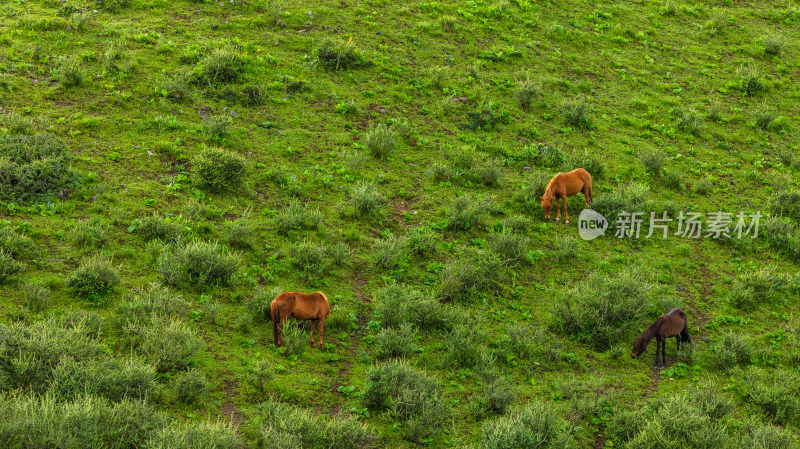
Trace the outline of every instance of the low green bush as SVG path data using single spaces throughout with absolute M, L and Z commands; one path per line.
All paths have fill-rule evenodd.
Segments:
M 70 291 L 77 296 L 93 302 L 99 302 L 109 295 L 120 282 L 119 272 L 114 268 L 109 260 L 98 257 L 93 257 L 83 262 L 66 280 L 65 285 Z
M 571 427 L 561 418 L 559 411 L 546 403 L 539 401 L 534 401 L 525 408 L 501 418 L 483 424 L 481 435 L 479 439 L 478 448 L 483 449 L 518 449 L 573 448 L 579 447 L 578 443 L 567 429 Z
M 24 270 L 24 265 L 13 258 L 11 254 L 9 254 L 2 250 L 0 250 L 0 285 L 4 284 L 9 278 L 18 274 Z
M 376 335 L 374 344 L 375 346 L 375 358 L 380 359 L 402 357 L 410 354 L 418 350 L 414 337 L 415 333 L 410 324 L 406 323 L 397 327 L 393 327 L 383 329 Z
M 495 253 L 468 248 L 458 258 L 445 265 L 438 288 L 441 300 L 448 301 L 471 302 L 482 291 L 494 284 L 504 268 L 504 263 Z
M 237 190 L 243 185 L 247 177 L 247 169 L 245 160 L 242 156 L 225 150 L 214 148 L 206 148 L 191 160 L 195 184 L 201 189 L 214 193 L 224 193 Z
M 256 421 L 260 430 L 258 438 L 259 447 L 298 447 L 314 449 L 364 449 L 372 447 L 377 440 L 377 436 L 364 425 L 351 418 L 342 418 L 338 417 L 324 418 L 302 408 L 272 400 L 269 400 L 259 406 Z M 289 442 L 295 442 L 293 446 L 274 444 L 273 438 L 282 438 Z
M 61 139 L 44 133 L 33 135 L 10 135 L 0 136 L 0 186 L 0 200 L 6 201 L 26 203 L 53 198 L 64 189 L 74 187 L 79 179 L 78 172 L 71 167 L 72 158 L 65 143 Z
M 324 69 L 331 71 L 350 70 L 348 69 L 371 67 L 374 63 L 365 59 L 362 53 L 355 46 L 352 42 L 344 43 L 335 43 L 329 39 L 325 39 L 320 44 L 316 51 L 317 61 Z
M 211 243 L 197 240 L 186 243 L 171 244 L 164 247 L 156 262 L 156 269 L 162 275 L 164 282 L 171 286 L 183 288 L 188 287 L 204 290 L 217 285 L 225 286 L 230 285 L 240 265 L 240 259 L 238 255 L 230 253 L 216 243 Z
M 244 449 L 245 445 L 242 438 L 238 433 L 233 423 L 227 422 L 201 421 L 188 423 L 181 425 L 163 426 L 159 431 L 154 433 L 143 449 Z
M 182 322 L 174 319 L 168 321 L 154 318 L 150 324 L 133 323 L 126 326 L 125 330 L 131 342 L 132 346 L 143 354 L 148 362 L 155 366 L 158 373 L 175 372 L 188 369 L 196 363 L 196 359 L 205 345 L 202 339 L 198 337 L 195 331 Z
M 187 404 L 192 404 L 207 395 L 209 391 L 209 382 L 205 375 L 198 369 L 192 369 L 187 371 L 179 373 L 173 377 L 171 383 L 177 399 L 181 402 Z
M 651 306 L 648 293 L 652 286 L 648 280 L 644 270 L 635 268 L 627 268 L 611 276 L 603 272 L 595 272 L 589 275 L 574 287 L 565 291 L 555 300 L 552 310 L 553 321 L 552 326 L 560 333 L 571 336 L 579 341 L 592 345 L 596 350 L 607 350 L 612 343 L 633 335 L 630 331 L 643 324 L 643 320 L 651 310 Z
M 402 425 L 405 439 L 414 442 L 436 435 L 441 432 L 442 425 L 447 420 L 450 411 L 443 399 L 439 384 L 437 380 L 414 368 L 403 361 L 390 361 L 370 368 L 366 374 L 366 381 L 362 397 L 363 404 L 370 410 L 387 410 L 390 417 Z
M 322 214 L 317 210 L 310 209 L 306 207 L 294 198 L 287 207 L 277 213 L 273 220 L 274 228 L 280 233 L 287 236 L 290 230 L 313 230 L 318 229 L 322 221 Z

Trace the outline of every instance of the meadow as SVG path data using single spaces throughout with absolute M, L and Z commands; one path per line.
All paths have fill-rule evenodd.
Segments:
M 0 442 L 3 448 L 483 448 L 784 448 L 800 446 L 800 137 L 800 8 L 796 2 L 554 1 L 527 0 L 290 2 L 281 0 L 4 0 L 0 5 Z M 545 220 L 539 199 L 553 174 L 583 166 L 593 175 L 596 210 L 612 222 L 604 237 L 583 241 L 577 227 L 584 196 L 569 198 L 570 225 Z M 280 291 L 325 291 L 331 303 L 323 351 L 309 346 L 309 323 L 289 320 L 278 348 L 273 343 L 268 304 Z M 653 370 L 654 341 L 642 357 L 631 359 L 632 340 L 673 306 L 685 309 L 693 342 L 676 354 L 674 338 L 667 341 L 667 367 Z M 694 212 L 706 227 L 715 212 L 747 215 L 760 214 L 758 235 L 693 238 L 679 235 L 678 214 Z M 614 235 L 629 212 L 644 212 L 641 236 Z M 668 237 L 646 236 L 650 212 L 670 216 Z

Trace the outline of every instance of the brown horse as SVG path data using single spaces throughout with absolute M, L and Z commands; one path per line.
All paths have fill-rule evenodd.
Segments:
M 291 316 L 299 320 L 311 320 L 311 346 L 317 346 L 314 337 L 314 329 L 317 322 L 319 323 L 319 327 L 318 331 L 320 348 L 323 349 L 323 332 L 324 322 L 330 311 L 330 307 L 328 299 L 324 293 L 318 291 L 308 294 L 292 292 L 284 292 L 278 295 L 271 303 L 270 307 L 273 324 L 273 333 L 276 346 L 281 346 L 281 342 L 280 337 L 285 321 Z
M 691 343 L 691 339 L 688 330 L 688 323 L 686 315 L 682 309 L 678 308 L 674 308 L 667 313 L 660 316 L 658 320 L 644 331 L 639 337 L 635 339 L 632 354 L 632 358 L 636 358 L 645 351 L 651 339 L 657 338 L 657 348 L 655 354 L 654 368 L 658 367 L 659 348 L 662 354 L 662 369 L 666 362 L 666 339 L 674 336 L 676 338 L 678 350 L 680 350 L 681 342 Z
M 541 198 L 546 220 L 549 220 L 553 200 L 555 199 L 556 203 L 557 214 L 556 221 L 559 221 L 561 213 L 558 201 L 562 200 L 565 217 L 565 223 L 569 224 L 567 209 L 567 197 L 575 195 L 580 192 L 584 194 L 587 209 L 593 201 L 593 192 L 592 181 L 590 173 L 582 168 L 578 168 L 567 173 L 559 173 L 552 178 L 547 187 L 544 194 Z

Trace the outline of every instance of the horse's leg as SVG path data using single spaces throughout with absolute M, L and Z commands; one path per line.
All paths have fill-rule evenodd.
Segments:
M 565 217 L 565 224 L 569 224 L 567 201 L 567 196 L 565 195 L 563 199 L 563 205 Z
M 316 346 L 316 341 L 315 343 L 314 336 L 315 320 L 311 319 L 310 321 L 309 319 L 311 326 L 311 346 L 314 347 Z
M 554 196 L 554 200 L 557 212 L 556 222 L 560 221 L 561 211 L 561 209 L 559 203 L 560 199 L 558 196 Z
M 285 319 L 281 318 L 279 323 L 277 327 L 277 345 L 278 347 L 282 346 L 281 336 L 285 321 Z
M 320 349 L 324 349 L 323 338 L 323 328 L 325 319 L 323 316 L 319 321 L 319 330 L 318 328 L 319 337 Z
M 657 347 L 655 353 L 654 369 L 656 369 L 658 367 L 658 363 L 659 353 L 661 342 L 656 337 L 657 343 Z
M 677 360 L 678 356 L 679 351 L 680 353 L 681 342 L 680 335 L 676 335 L 676 339 L 677 345 L 676 355 L 675 359 Z
M 662 363 L 661 367 L 664 368 L 666 363 L 666 338 L 662 343 Z

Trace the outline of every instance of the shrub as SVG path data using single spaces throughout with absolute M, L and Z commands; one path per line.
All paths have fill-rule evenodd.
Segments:
M 18 134 L 30 135 L 34 134 L 36 130 L 39 126 L 34 119 L 15 112 L 11 112 L 0 116 L 0 126 L 5 127 L 9 134 L 15 135 Z
M 697 181 L 694 186 L 695 193 L 705 196 L 710 193 L 714 191 L 714 183 L 709 176 L 705 176 Z
M 196 75 L 190 70 L 183 69 L 175 73 L 167 76 L 164 76 L 159 84 L 161 89 L 167 92 L 168 97 L 177 101 L 190 100 L 191 98 L 191 85 L 196 81 Z
M 207 138 L 214 140 L 218 140 L 223 139 L 229 135 L 229 127 L 233 120 L 228 116 L 220 115 L 210 116 L 203 119 L 203 131 Z
M 535 172 L 517 193 L 514 194 L 514 200 L 520 207 L 523 212 L 530 213 L 534 213 L 541 210 L 541 199 L 550 180 L 550 176 L 544 173 L 539 172 Z
M 383 329 L 376 335 L 375 342 L 375 357 L 379 359 L 393 358 L 405 356 L 418 350 L 417 346 L 414 339 L 414 332 L 410 324 L 406 323 L 399 326 L 400 327 Z
M 716 417 L 709 416 L 698 404 L 690 392 L 651 400 L 644 407 L 638 411 L 617 413 L 608 425 L 608 434 L 615 443 L 627 448 L 642 448 L 663 449 L 676 447 L 695 448 L 708 448 L 725 447 L 728 440 L 724 427 Z
M 238 189 L 244 182 L 247 170 L 245 160 L 237 154 L 220 149 L 211 148 L 207 148 L 192 160 L 195 181 L 199 188 L 216 193 L 222 193 Z
M 760 93 L 765 92 L 768 88 L 766 84 L 761 80 L 761 74 L 758 69 L 752 65 L 748 64 L 740 66 L 737 70 L 737 77 L 739 80 L 739 86 L 746 96 L 754 96 Z
M 547 168 L 557 168 L 562 166 L 566 161 L 566 156 L 562 150 L 558 147 L 542 143 L 524 147 L 518 157 L 527 160 L 534 165 Z M 551 177 L 547 176 L 541 190 L 543 192 Z
M 247 383 L 251 385 L 255 389 L 258 394 L 263 396 L 267 391 L 267 385 L 274 377 L 274 371 L 271 364 L 265 360 L 259 360 L 254 363 L 253 366 L 248 369 L 248 374 L 246 378 Z
M 71 57 L 70 58 L 62 57 L 59 62 L 58 69 L 58 79 L 64 88 L 78 87 L 83 83 L 85 75 L 78 62 L 77 58 Z
M 643 270 L 634 268 L 628 268 L 611 276 L 598 271 L 591 274 L 573 288 L 564 292 L 554 303 L 552 311 L 554 328 L 564 334 L 569 335 L 584 343 L 591 344 L 598 350 L 607 350 L 613 342 L 620 341 L 628 332 L 628 328 L 639 325 L 649 311 L 650 302 L 647 294 L 652 287 Z
M 3 284 L 11 277 L 18 274 L 24 270 L 24 265 L 14 259 L 11 255 L 0 249 L 0 285 Z
M 93 302 L 97 302 L 110 293 L 120 282 L 119 272 L 114 268 L 109 260 L 98 257 L 93 257 L 86 261 L 66 279 L 65 284 L 72 293 L 82 298 L 89 300 Z
M 573 237 L 562 236 L 558 236 L 553 240 L 554 246 L 553 250 L 551 253 L 554 257 L 564 259 L 576 257 L 578 254 L 579 244 L 579 240 Z
M 650 191 L 649 187 L 645 184 L 634 182 L 617 188 L 612 193 L 601 196 L 596 199 L 592 205 L 592 209 L 597 211 L 609 219 L 610 222 L 614 222 L 621 211 L 644 211 Z
M 792 447 L 795 443 L 795 436 L 787 429 L 772 425 L 755 422 L 749 425 L 750 431 L 739 441 L 740 447 L 744 447 L 756 449 L 780 449 Z
M 119 304 L 118 310 L 121 317 L 126 323 L 137 322 L 148 323 L 154 318 L 166 319 L 187 314 L 191 305 L 181 296 L 167 287 L 159 283 L 153 282 L 143 289 L 131 299 L 123 301 Z
M 800 259 L 800 234 L 792 223 L 786 217 L 774 217 L 766 220 L 762 228 L 765 233 L 770 247 L 779 250 L 792 257 Z
M 449 414 L 449 409 L 444 402 L 438 381 L 402 361 L 390 361 L 382 364 L 373 366 L 367 370 L 366 379 L 362 400 L 365 406 L 372 410 L 388 409 L 389 416 L 403 425 L 404 438 L 413 442 L 418 442 L 422 439 L 439 433 Z
M 273 222 L 275 228 L 280 234 L 288 235 L 289 231 L 302 229 L 311 230 L 318 229 L 322 220 L 322 214 L 317 210 L 307 208 L 299 201 L 293 198 L 288 206 L 275 215 Z
M 695 136 L 699 135 L 702 128 L 702 118 L 697 112 L 691 109 L 678 109 L 673 112 L 677 123 L 677 128 L 680 130 Z
M 110 358 L 104 358 L 97 361 L 86 361 L 78 362 L 67 356 L 62 356 L 57 366 L 53 369 L 48 393 L 63 401 L 75 400 L 86 394 L 97 395 L 116 402 L 126 399 L 134 399 L 145 400 L 155 393 L 157 387 L 155 370 L 152 366 L 144 364 L 133 359 L 128 359 L 124 362 Z
M 666 158 L 666 154 L 660 149 L 650 149 L 640 153 L 640 160 L 646 171 L 655 177 L 660 176 L 664 160 Z
M 25 307 L 35 312 L 41 312 L 47 308 L 51 292 L 50 289 L 41 284 L 35 283 L 27 283 L 23 285 L 23 292 L 24 294 L 22 302 Z
M 296 320 L 287 320 L 282 330 L 280 337 L 282 345 L 280 349 L 285 356 L 301 354 L 307 351 L 310 346 L 310 332 L 304 328 L 303 324 Z
M 310 411 L 293 405 L 282 403 L 273 400 L 269 400 L 258 407 L 258 422 L 261 427 L 258 437 L 259 447 L 270 448 L 295 448 L 300 447 L 318 449 L 363 449 L 372 447 L 377 438 L 366 426 L 351 418 L 341 418 L 337 417 L 325 418 L 315 415 Z M 285 441 L 285 444 L 276 444 L 275 438 Z
M 0 379 L 4 379 L 10 388 L 29 388 L 37 392 L 45 392 L 50 383 L 53 369 L 62 361 L 62 355 L 66 355 L 77 361 L 94 360 L 105 353 L 103 346 L 89 336 L 89 326 L 83 319 L 70 325 L 51 318 L 28 326 L 22 324 L 0 325 L 0 341 L 4 341 L 0 348 Z
M 555 408 L 543 402 L 537 401 L 531 403 L 524 409 L 508 416 L 483 424 L 481 435 L 478 446 L 482 449 L 534 449 L 578 447 L 578 444 L 566 429 L 570 427 L 563 419 Z
M 350 248 L 347 244 L 339 242 L 327 248 L 326 252 L 331 260 L 332 264 L 336 266 L 343 266 L 347 264 L 351 256 L 351 252 Z
M 377 189 L 374 183 L 360 182 L 350 189 L 350 196 L 349 203 L 353 206 L 356 216 L 362 218 L 385 214 L 387 200 Z
M 365 59 L 360 51 L 356 49 L 355 45 L 350 42 L 343 44 L 337 44 L 329 39 L 325 39 L 321 43 L 316 52 L 317 56 L 317 63 L 322 65 L 324 69 L 331 71 L 347 70 L 353 68 L 371 67 L 373 63 Z
M 788 217 L 792 218 L 796 220 L 800 220 L 800 191 L 794 190 L 780 190 L 775 192 L 774 192 L 769 201 L 770 210 L 775 216 Z
M 205 421 L 186 423 L 185 425 L 163 426 L 152 438 L 144 448 L 149 449 L 242 449 L 246 446 L 232 423 Z
M 461 367 L 470 368 L 475 366 L 479 358 L 482 346 L 483 335 L 473 326 L 462 324 L 458 324 L 445 336 L 444 347 L 445 352 L 442 358 L 442 364 L 446 367 Z
M 171 381 L 176 396 L 179 401 L 186 404 L 192 404 L 197 400 L 205 396 L 209 392 L 208 380 L 204 374 L 199 370 L 195 369 L 178 373 Z
M 529 79 L 517 82 L 516 96 L 521 108 L 526 111 L 529 111 L 536 98 L 540 97 L 541 88 L 540 84 Z
M 607 170 L 607 165 L 601 158 L 597 157 L 588 150 L 584 150 L 584 151 L 571 155 L 568 159 L 569 166 L 577 168 L 583 168 L 589 172 L 593 181 L 596 181 L 603 178 Z
M 137 337 L 133 339 L 134 347 L 144 354 L 148 361 L 153 364 L 159 373 L 180 371 L 188 368 L 195 363 L 195 359 L 204 346 L 203 341 L 197 336 L 196 332 L 180 321 L 173 319 L 169 321 L 154 318 L 151 325 L 133 324 L 126 325 L 126 331 L 131 335 Z
M 408 234 L 405 241 L 405 248 L 412 256 L 421 257 L 426 257 L 435 252 L 435 248 L 439 240 L 439 236 L 429 228 L 424 226 L 423 227 L 412 229 Z
M 530 243 L 530 239 L 523 235 L 512 233 L 505 233 L 499 233 L 494 235 L 490 243 L 490 248 L 507 262 L 513 264 L 520 264 L 528 261 L 528 248 Z
M 485 219 L 490 210 L 491 204 L 490 199 L 482 196 L 474 197 L 470 195 L 464 195 L 456 198 L 446 213 L 448 222 L 447 227 L 451 230 L 459 231 L 475 229 L 483 228 Z
M 499 185 L 502 172 L 502 170 L 498 163 L 492 160 L 489 160 L 482 164 L 474 170 L 478 182 L 488 187 L 495 187 Z
M 0 200 L 27 203 L 55 196 L 59 191 L 75 184 L 78 179 L 77 172 L 70 167 L 71 157 L 63 141 L 48 134 L 37 134 L 32 136 L 20 135 L 0 136 L 0 185 Z
M 115 404 L 91 395 L 81 396 L 72 401 L 60 402 L 52 395 L 39 396 L 34 394 L 8 395 L 0 395 L 0 435 L 3 435 L 4 447 L 8 449 L 41 448 L 80 448 L 101 447 L 111 449 L 126 449 L 146 446 L 150 437 L 165 423 L 165 417 L 143 401 L 123 401 Z
M 496 254 L 469 248 L 459 258 L 445 265 L 439 287 L 439 292 L 443 301 L 467 301 L 482 290 L 493 284 L 504 267 L 503 263 Z
M 787 285 L 787 279 L 785 275 L 777 272 L 775 268 L 771 266 L 767 266 L 757 270 L 743 273 L 738 276 L 734 282 L 728 298 L 730 303 L 738 308 L 751 309 L 760 304 L 767 304 L 772 303 L 778 290 Z
M 785 41 L 783 37 L 777 34 L 771 33 L 764 37 L 762 42 L 764 46 L 764 50 L 765 54 L 773 56 L 780 55 L 783 51 L 785 45 Z
M 378 159 L 385 159 L 394 151 L 397 146 L 397 135 L 393 129 L 391 129 L 384 124 L 380 124 L 369 131 L 366 135 L 366 145 L 372 156 Z
M 766 369 L 755 367 L 749 367 L 739 373 L 743 379 L 740 384 L 746 398 L 759 407 L 776 423 L 781 425 L 796 424 L 800 421 L 800 374 L 795 370 L 788 368 L 774 368 Z
M 421 292 L 407 286 L 394 284 L 379 290 L 376 294 L 375 316 L 381 322 L 384 327 L 396 327 L 406 323 L 412 324 L 421 329 L 438 330 L 449 330 L 456 324 L 463 321 L 463 317 L 456 309 L 443 304 Z
M 476 131 L 480 130 L 489 131 L 494 130 L 498 124 L 506 124 L 510 123 L 511 119 L 510 113 L 506 110 L 502 109 L 497 113 L 493 107 L 491 107 L 478 111 L 467 113 L 468 122 L 458 124 L 460 129 L 463 129 Z
M 293 259 L 293 266 L 302 272 L 305 276 L 309 283 L 315 283 L 327 275 L 332 265 L 332 261 L 327 251 L 327 249 L 308 240 L 305 240 L 292 247 L 291 252 Z
M 262 85 L 254 85 L 245 87 L 242 93 L 242 101 L 245 106 L 258 106 L 262 105 L 266 102 L 267 98 L 267 88 Z
M 385 239 L 381 239 L 376 241 L 373 247 L 372 260 L 378 267 L 387 270 L 396 269 L 408 265 L 406 250 L 405 252 L 404 242 L 393 235 Z
M 682 172 L 675 170 L 668 170 L 664 169 L 662 179 L 663 183 L 669 188 L 676 190 L 684 190 L 683 177 Z
M 255 245 L 256 234 L 255 230 L 248 220 L 243 218 L 228 225 L 226 233 L 226 239 L 229 246 L 240 249 L 252 249 Z
M 216 285 L 226 286 L 230 284 L 240 264 L 239 257 L 226 251 L 216 243 L 211 243 L 195 240 L 185 244 L 167 245 L 159 257 L 156 264 L 158 270 L 167 284 L 176 287 L 191 287 L 203 290 Z
M 82 221 L 77 223 L 68 235 L 69 240 L 71 241 L 73 245 L 86 249 L 99 249 L 105 246 L 108 240 L 106 233 L 106 227 L 101 225 L 92 224 Z
M 573 100 L 562 103 L 561 114 L 564 120 L 568 125 L 583 129 L 590 129 L 592 126 L 590 115 L 591 110 L 589 104 L 582 100 Z
M 506 377 L 498 377 L 484 384 L 484 401 L 487 408 L 496 413 L 503 414 L 517 397 L 512 384 Z
M 228 48 L 219 48 L 213 50 L 201 61 L 199 65 L 204 81 L 209 85 L 214 85 L 218 83 L 229 83 L 238 81 L 245 68 L 245 64 L 244 60 L 239 52 Z
M 32 239 L 26 236 L 18 234 L 13 228 L 0 224 L 0 251 L 4 251 L 14 257 L 19 258 L 22 256 L 30 254 L 35 248 L 35 246 Z

